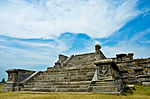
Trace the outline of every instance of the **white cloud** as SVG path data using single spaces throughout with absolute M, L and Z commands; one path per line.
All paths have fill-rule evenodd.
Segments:
M 51 38 L 59 36 L 62 33 L 66 32 L 81 33 L 85 33 L 91 37 L 95 38 L 99 38 L 106 37 L 110 35 L 121 28 L 122 27 L 129 21 L 135 17 L 140 13 L 136 8 L 138 0 L 115 0 L 117 1 L 111 0 L 40 0 L 38 1 L 34 0 L 30 2 L 26 0 L 8 0 L 8 2 L 0 5 L 0 34 L 3 35 L 20 38 Z
M 142 41 L 144 40 L 140 41 L 140 43 L 146 44 L 150 44 L 150 40 Z
M 128 54 L 126 53 L 134 53 L 134 58 L 146 58 L 150 57 L 150 51 L 148 50 L 150 46 L 145 45 L 147 46 L 140 44 L 140 46 L 137 42 L 140 38 L 144 38 L 142 37 L 144 36 L 149 33 L 150 33 L 150 28 L 149 28 L 145 30 L 134 34 L 132 38 L 124 40 L 125 41 L 119 41 L 118 44 L 117 44 L 113 46 L 106 46 L 102 47 L 102 49 L 104 53 L 106 56 L 107 57 L 115 57 L 116 54 L 124 53 Z M 142 43 L 146 43 L 148 42 L 144 42 Z
M 1 57 L 0 60 L 1 66 L 11 67 L 15 66 L 24 65 L 21 67 L 27 67 L 33 65 L 49 65 L 53 66 L 57 59 L 58 54 L 59 54 L 63 51 L 68 49 L 69 48 L 64 42 L 57 39 L 55 41 L 51 41 L 43 43 L 37 42 L 29 42 L 18 40 L 13 40 L 12 43 L 10 38 L 9 41 L 5 40 L 0 41 L 0 53 Z M 19 47 L 20 46 L 22 47 Z
M 134 53 L 134 58 L 146 58 L 150 57 L 150 55 L 149 57 L 150 53 L 149 50 L 146 50 L 150 47 L 143 46 L 139 46 L 139 45 L 134 43 L 130 44 L 127 43 L 129 42 L 119 42 L 121 43 L 117 43 L 119 44 L 111 47 L 112 46 L 106 46 L 102 48 L 104 53 L 105 54 L 107 58 L 111 58 L 116 56 L 116 54 L 120 54 L 123 53 L 127 54 L 130 53 Z

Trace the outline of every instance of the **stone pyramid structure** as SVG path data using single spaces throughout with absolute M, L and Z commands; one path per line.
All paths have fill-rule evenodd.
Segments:
M 87 53 L 78 55 L 73 55 L 69 57 L 61 54 L 60 53 L 58 61 L 55 63 L 54 67 L 48 67 L 46 71 L 42 72 L 43 71 L 33 71 L 18 69 L 10 69 L 6 71 L 8 74 L 8 80 L 3 90 L 3 91 L 7 92 L 12 91 L 25 91 L 46 92 L 86 92 L 111 93 L 116 94 L 120 93 L 123 89 L 123 84 L 130 83 L 137 83 L 145 85 L 150 85 L 150 60 L 149 58 L 145 59 L 133 59 L 133 55 L 132 53 L 126 54 L 119 54 L 114 58 L 106 58 L 105 56 L 100 49 L 101 49 L 101 45 L 96 45 L 95 48 L 95 52 L 91 53 Z

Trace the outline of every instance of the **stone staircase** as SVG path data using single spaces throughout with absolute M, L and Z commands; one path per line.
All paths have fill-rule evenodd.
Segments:
M 87 92 L 89 91 L 89 87 L 90 85 L 96 69 L 96 67 L 93 62 L 94 61 L 97 59 L 102 59 L 102 57 L 100 57 L 100 55 L 94 52 L 95 53 L 89 53 L 77 55 L 73 55 L 68 58 L 64 61 L 62 61 L 61 56 L 62 58 L 66 58 L 66 57 L 62 55 L 58 55 L 60 56 L 58 61 L 56 62 L 54 67 L 48 68 L 47 67 L 47 71 L 41 72 L 36 72 L 34 73 L 29 77 L 21 82 L 21 83 L 23 86 L 21 89 L 21 91 L 27 91 L 52 92 Z
M 22 89 L 21 87 L 21 91 L 31 91 L 48 92 L 88 92 L 89 87 L 91 83 L 91 81 L 93 77 L 95 68 L 91 67 L 87 67 L 85 68 L 81 68 L 63 69 L 54 69 L 54 68 L 48 71 L 35 73 L 37 74 L 31 77 L 31 78 L 24 82 L 23 87 Z
M 42 82 L 37 83 L 39 84 L 33 85 L 34 84 L 30 85 L 25 85 L 23 89 L 21 90 L 24 91 L 33 91 L 48 92 L 88 92 L 88 87 L 89 89 L 88 85 L 89 86 L 91 82 L 90 81 L 84 82 L 86 81 L 82 81 L 80 82 L 53 82 L 55 83 L 49 82 L 44 82 L 46 83 Z

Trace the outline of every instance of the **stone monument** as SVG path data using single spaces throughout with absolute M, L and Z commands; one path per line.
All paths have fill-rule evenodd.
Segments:
M 150 85 L 150 58 L 140 59 L 134 59 L 133 57 L 134 53 L 122 54 L 117 54 L 116 57 L 112 58 L 106 58 L 106 56 L 102 53 L 100 45 L 95 45 L 95 52 L 76 55 L 71 55 L 70 57 L 60 54 L 59 57 L 54 66 L 46 68 L 48 69 L 44 71 L 32 71 L 20 69 L 15 69 L 7 70 L 8 76 L 8 80 L 3 89 L 3 91 L 7 92 L 12 91 L 26 91 L 45 92 L 87 92 L 104 93 L 108 93 L 117 94 L 121 93 L 121 92 L 123 88 L 123 84 L 133 84 Z

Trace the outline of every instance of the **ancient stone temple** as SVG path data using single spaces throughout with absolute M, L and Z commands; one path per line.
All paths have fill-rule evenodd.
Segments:
M 20 91 L 51 92 L 86 92 L 107 93 L 111 93 L 116 94 L 121 93 L 123 88 L 123 84 L 135 84 L 150 85 L 150 58 L 140 59 L 133 59 L 133 53 L 123 54 L 117 54 L 115 58 L 106 58 L 105 56 L 100 49 L 101 49 L 101 45 L 96 45 L 95 48 L 95 52 L 82 54 L 78 55 L 73 55 L 69 57 L 64 55 L 60 54 L 58 60 L 53 67 L 48 67 L 46 71 L 42 72 L 43 71 L 33 71 L 18 69 L 11 69 L 6 71 L 8 74 L 8 80 L 3 90 L 3 91 L 7 92 L 12 91 Z

